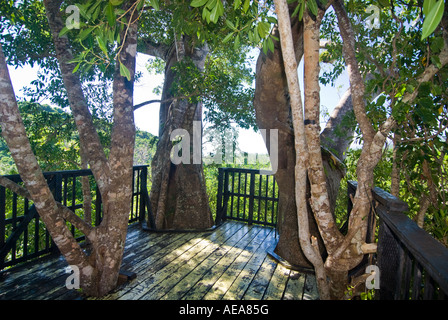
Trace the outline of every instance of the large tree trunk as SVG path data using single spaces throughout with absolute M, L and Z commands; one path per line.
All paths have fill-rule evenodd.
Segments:
M 202 165 L 201 154 L 201 139 L 196 139 L 201 132 L 194 132 L 194 122 L 201 124 L 202 114 L 202 103 L 190 103 L 187 99 L 175 99 L 171 91 L 173 83 L 176 79 L 176 75 L 172 67 L 178 62 L 187 59 L 191 59 L 198 70 L 202 72 L 209 49 L 206 45 L 200 48 L 191 48 L 186 38 L 177 41 L 169 53 L 166 62 L 165 76 L 160 113 L 159 130 L 159 140 L 157 150 L 152 163 L 152 183 L 150 199 L 154 214 L 157 229 L 206 229 L 214 225 L 209 205 Z M 173 164 L 170 157 L 173 146 L 171 134 L 175 129 L 182 129 L 188 132 L 190 139 L 188 163 Z
M 312 266 L 304 256 L 298 240 L 297 210 L 294 192 L 295 179 L 293 175 L 296 157 L 294 143 L 294 134 L 292 125 L 291 108 L 286 77 L 283 64 L 281 47 L 279 42 L 275 41 L 275 51 L 267 54 L 261 52 L 257 60 L 256 81 L 254 104 L 256 114 L 257 124 L 260 128 L 278 129 L 278 151 L 278 169 L 275 175 L 279 190 L 279 241 L 275 250 L 278 255 L 293 265 L 308 268 Z M 336 108 L 323 133 L 325 137 L 322 141 L 323 148 L 322 153 L 330 199 L 331 209 L 333 213 L 340 182 L 344 175 L 344 172 L 339 164 L 339 160 L 343 160 L 344 154 L 348 147 L 353 136 L 353 130 L 347 130 L 345 137 L 336 135 L 335 131 L 340 128 L 342 120 L 352 108 L 350 91 L 347 91 Z M 291 22 L 292 32 L 297 62 L 301 60 L 303 53 L 303 24 L 296 19 Z M 319 230 L 310 209 L 309 212 L 311 234 L 320 239 Z M 268 152 L 270 149 L 268 137 L 266 141 Z M 279 32 L 275 31 L 277 38 Z M 333 153 L 339 157 L 333 157 Z
M 310 269 L 312 266 L 304 255 L 300 247 L 297 226 L 297 213 L 295 197 L 295 180 L 293 175 L 296 156 L 294 146 L 294 139 L 287 83 L 282 61 L 280 44 L 276 40 L 274 52 L 270 52 L 266 55 L 261 51 L 257 61 L 255 94 L 254 103 L 258 128 L 271 130 L 278 129 L 278 166 L 275 176 L 279 190 L 279 215 L 278 219 L 279 241 L 274 252 L 291 264 Z M 303 53 L 302 38 L 302 25 L 297 19 L 292 22 L 292 29 L 296 45 L 297 60 L 300 60 Z M 269 139 L 267 135 L 266 142 L 268 151 L 270 151 Z

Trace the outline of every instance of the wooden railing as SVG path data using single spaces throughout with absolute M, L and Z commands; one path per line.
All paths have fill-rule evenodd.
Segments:
M 379 188 L 374 188 L 373 193 L 373 206 L 375 215 L 378 219 L 378 248 L 375 260 L 380 273 L 380 280 L 377 298 L 383 300 L 421 300 L 448 299 L 448 249 L 421 228 L 404 213 L 408 210 L 408 205 L 404 202 Z M 349 194 L 354 194 L 358 183 L 351 181 L 347 184 Z
M 269 174 L 266 174 L 259 170 L 250 169 L 228 168 L 219 168 L 216 219 L 216 225 L 227 219 L 241 221 L 250 224 L 256 224 L 275 227 L 277 223 L 278 207 L 278 188 L 274 176 Z
M 10 190 L 0 186 L 0 270 L 51 253 L 58 251 L 31 201 L 18 195 Z M 84 219 L 84 204 L 81 181 L 81 177 L 88 177 L 92 199 L 92 214 L 91 219 L 92 225 L 99 225 L 102 218 L 102 208 L 101 197 L 90 170 L 75 170 L 69 171 L 46 172 L 44 175 L 56 200 L 66 206 Z M 147 188 L 148 166 L 134 166 L 133 177 L 133 200 L 131 210 L 129 214 L 129 223 L 143 220 L 148 211 L 149 203 Z M 72 226 L 68 225 L 78 241 L 84 240 L 84 236 Z M 19 175 L 10 175 L 5 177 L 21 185 L 22 181 Z
M 448 250 L 406 216 L 407 204 L 379 188 L 374 188 L 373 193 L 373 209 L 369 218 L 369 231 L 366 241 L 378 241 L 378 253 L 370 256 L 364 264 L 376 264 L 380 272 L 380 286 L 376 296 L 382 300 L 391 299 L 448 299 Z M 278 213 L 278 189 L 274 176 L 253 169 L 219 168 L 218 180 L 216 226 L 227 219 L 268 226 L 276 226 Z M 30 200 L 22 198 L 11 191 L 0 186 L 0 270 L 57 251 L 45 227 Z M 92 225 L 98 225 L 102 219 L 101 199 L 90 170 L 50 172 L 44 174 L 56 199 L 84 218 L 84 206 L 80 179 L 84 176 L 89 176 L 92 196 Z M 147 184 L 148 166 L 135 166 L 134 171 L 133 196 L 132 208 L 129 217 L 129 222 L 142 221 L 149 215 L 147 221 L 152 224 Z M 358 184 L 350 180 L 348 184 L 348 193 L 354 195 Z M 19 175 L 6 176 L 18 184 L 22 183 Z M 80 242 L 84 237 L 72 226 L 73 233 Z M 352 205 L 349 196 L 348 212 Z

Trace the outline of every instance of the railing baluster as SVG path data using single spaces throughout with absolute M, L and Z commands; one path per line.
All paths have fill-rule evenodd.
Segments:
M 269 175 L 266 175 L 266 183 L 265 188 L 266 186 L 265 193 L 265 204 L 264 221 L 262 222 L 267 222 L 268 203 L 268 199 L 269 181 Z
M 230 213 L 230 217 L 233 218 L 234 199 L 234 185 L 235 175 L 233 171 L 232 173 L 232 179 L 231 196 L 232 194 L 231 200 Z
M 4 247 L 5 242 L 6 234 L 6 191 L 4 187 L 0 185 L 0 248 Z M 4 261 L 0 261 L 0 269 L 3 262 Z
M 434 282 L 431 277 L 427 274 L 424 275 L 425 280 L 424 285 L 424 292 L 423 299 L 426 300 L 432 300 L 434 296 L 435 289 L 434 284 Z
M 416 223 L 404 214 L 408 209 L 407 204 L 379 188 L 374 188 L 373 193 L 375 212 L 379 218 L 379 225 L 377 263 L 380 270 L 380 283 L 379 296 L 380 300 L 389 299 L 431 299 L 442 296 L 444 297 L 448 291 L 448 250 L 424 230 L 418 227 Z M 356 191 L 356 183 L 349 182 L 349 192 Z M 374 232 L 373 228 L 368 232 Z
M 271 219 L 271 223 L 275 223 L 274 219 L 275 209 L 275 202 L 272 200 L 271 201 Z M 273 177 L 273 184 L 272 195 L 272 199 L 277 198 L 276 197 L 276 184 L 275 177 Z
M 262 192 L 262 187 L 263 177 L 260 173 L 258 176 L 259 176 L 258 193 L 258 199 L 257 222 L 259 219 L 261 214 L 261 210 Z
M 272 186 L 272 197 L 270 194 L 271 183 L 275 185 L 275 179 L 266 178 L 264 174 L 262 176 L 259 170 L 250 169 L 228 168 L 218 168 L 218 175 L 217 213 L 222 211 L 222 216 L 216 218 L 223 222 L 227 218 L 246 222 L 250 224 L 254 223 L 269 226 L 276 226 L 275 220 L 278 198 L 275 194 L 276 187 Z M 229 212 L 225 210 L 228 204 L 231 206 Z M 228 187 L 221 188 L 221 183 Z M 231 174 L 231 183 L 228 183 L 230 178 Z M 249 186 L 249 194 L 246 188 Z M 272 200 L 272 205 L 268 202 Z M 237 213 L 233 214 L 236 209 Z
M 250 226 L 253 222 L 253 212 L 254 202 L 255 184 L 255 172 L 251 172 L 250 186 L 249 206 L 248 223 Z
M 39 222 L 39 215 L 36 215 L 34 219 L 34 254 L 38 254 L 39 250 L 40 237 Z
M 22 256 L 26 261 L 28 254 L 28 224 L 24 229 L 23 236 L 24 234 L 23 241 L 22 252 Z M 25 209 L 24 216 L 27 216 L 29 213 L 29 201 L 28 199 L 24 199 L 24 205 Z
M 218 168 L 218 184 L 217 197 L 216 212 L 215 223 L 216 225 L 220 225 L 222 221 L 223 209 L 223 202 L 222 204 L 223 198 L 223 177 L 224 173 L 222 168 Z
M 421 288 L 422 272 L 422 268 L 421 264 L 417 261 L 415 261 L 414 266 L 413 281 L 412 296 L 412 300 L 419 300 L 421 296 Z

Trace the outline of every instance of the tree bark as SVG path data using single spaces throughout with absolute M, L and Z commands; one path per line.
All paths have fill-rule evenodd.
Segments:
M 296 154 L 294 146 L 294 136 L 292 124 L 290 101 L 286 77 L 284 70 L 280 42 L 274 41 L 275 51 L 265 54 L 261 51 L 257 61 L 254 105 L 256 114 L 257 127 L 268 129 L 267 134 L 272 129 L 278 129 L 278 150 L 282 150 L 278 154 L 278 167 L 275 176 L 279 190 L 279 215 L 278 220 L 279 240 L 274 252 L 291 264 L 305 268 L 312 268 L 312 265 L 304 255 L 299 243 L 296 202 L 295 197 L 295 186 L 294 171 Z M 291 23 L 297 62 L 301 59 L 303 52 L 302 34 L 304 25 L 294 18 Z M 267 150 L 271 151 L 269 135 L 266 139 Z M 313 235 L 318 236 L 317 227 L 314 223 Z M 277 29 L 274 35 L 279 36 Z
M 294 193 L 295 180 L 293 175 L 295 164 L 295 153 L 290 101 L 286 77 L 284 69 L 280 42 L 274 40 L 275 50 L 266 54 L 261 51 L 257 61 L 255 95 L 254 102 L 257 124 L 259 128 L 278 129 L 278 146 L 281 151 L 278 155 L 278 169 L 275 176 L 279 189 L 279 217 L 278 221 L 279 235 L 279 240 L 274 252 L 293 265 L 309 268 L 313 267 L 303 254 L 298 241 L 297 209 Z M 321 136 L 323 164 L 325 168 L 331 211 L 334 212 L 340 181 L 345 174 L 339 161 L 345 158 L 345 153 L 351 142 L 354 130 L 344 130 L 345 135 L 336 134 L 337 131 L 342 131 L 341 125 L 344 118 L 353 110 L 350 91 L 349 89 L 336 107 Z M 291 28 L 295 50 L 296 61 L 301 61 L 303 54 L 303 23 L 296 18 L 291 20 Z M 309 214 L 311 234 L 319 240 L 321 251 L 325 250 L 310 207 Z M 269 136 L 266 140 L 267 150 L 270 151 Z M 289 6 L 290 14 L 294 10 L 294 6 Z M 274 35 L 278 37 L 278 30 L 274 29 Z
M 208 47 L 191 48 L 187 39 L 183 37 L 173 45 L 166 61 L 165 78 L 160 109 L 159 128 L 159 140 L 157 150 L 152 163 L 152 184 L 150 198 L 154 214 L 157 229 L 207 229 L 214 225 L 213 219 L 209 205 L 206 191 L 205 180 L 203 173 L 202 160 L 198 161 L 192 154 L 198 150 L 201 159 L 201 140 L 193 141 L 197 136 L 198 132 L 194 133 L 194 120 L 201 124 L 202 114 L 202 102 L 192 103 L 185 99 L 176 99 L 171 91 L 176 75 L 172 67 L 177 63 L 186 59 L 191 59 L 198 70 L 202 73 L 208 52 Z M 189 163 L 173 164 L 170 157 L 173 146 L 171 135 L 174 129 L 185 129 L 190 136 Z
M 93 124 L 92 116 L 89 110 L 78 75 L 73 73 L 75 64 L 68 62 L 74 58 L 71 51 L 69 41 L 66 35 L 59 37 L 59 33 L 65 25 L 61 18 L 60 9 L 60 5 L 61 1 L 53 0 L 45 0 L 44 4 L 46 11 L 47 18 L 50 28 L 56 53 L 67 94 L 70 107 L 75 119 L 80 138 L 91 169 L 102 195 L 106 196 L 107 192 L 107 178 L 109 175 L 109 168 L 104 150 L 97 133 Z
M 307 200 L 307 170 L 309 170 L 310 158 L 310 154 L 308 150 L 306 130 L 303 115 L 303 108 L 299 83 L 297 73 L 297 64 L 294 47 L 290 21 L 290 15 L 286 1 L 282 0 L 277 0 L 274 2 L 279 22 L 279 29 L 283 60 L 291 102 L 291 107 L 293 123 L 296 155 L 295 170 L 295 196 L 296 200 L 299 237 L 300 244 L 304 254 L 314 267 L 317 282 L 321 299 L 325 300 L 329 298 L 329 289 L 327 281 L 323 262 L 316 238 L 310 234 Z M 307 41 L 308 31 L 308 26 L 305 20 L 304 39 L 304 43 Z M 307 52 L 307 45 L 304 44 L 305 49 L 305 59 Z

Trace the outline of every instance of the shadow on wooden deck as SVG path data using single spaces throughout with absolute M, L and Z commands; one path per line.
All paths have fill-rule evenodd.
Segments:
M 228 221 L 214 231 L 204 232 L 169 233 L 154 233 L 142 231 L 138 224 L 130 225 L 128 232 L 125 252 L 122 265 L 123 270 L 136 273 L 136 278 L 124 284 L 102 299 L 113 300 L 295 300 L 317 300 L 318 294 L 314 276 L 288 269 L 274 261 L 266 251 L 276 243 L 274 229 Z M 71 300 L 84 298 L 75 290 L 66 289 L 65 282 L 69 275 L 66 271 L 67 264 L 63 258 L 52 256 L 29 263 L 4 274 L 0 282 L 0 300 Z

